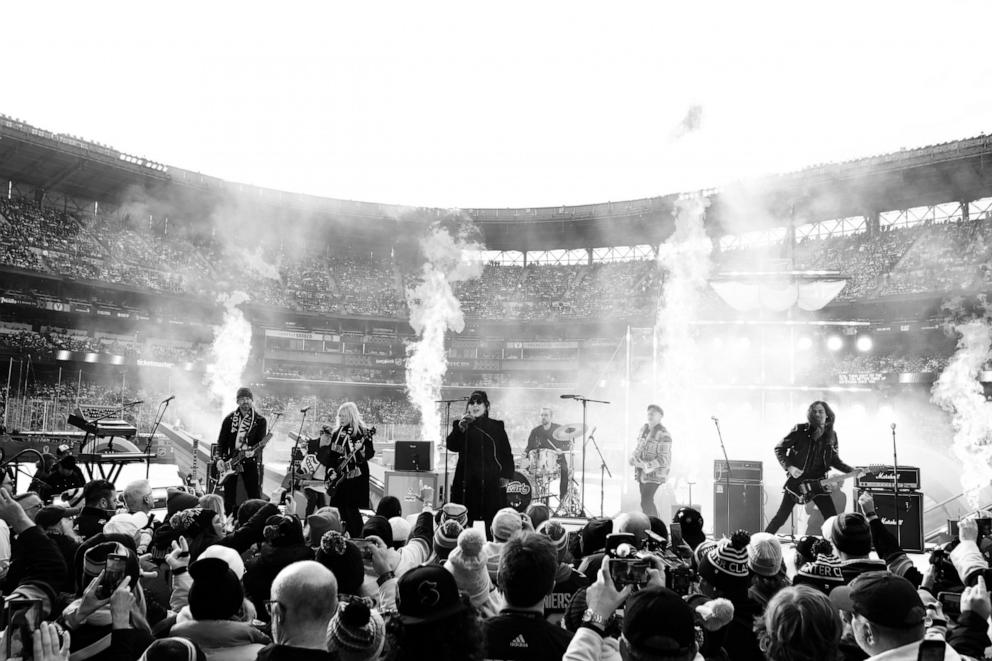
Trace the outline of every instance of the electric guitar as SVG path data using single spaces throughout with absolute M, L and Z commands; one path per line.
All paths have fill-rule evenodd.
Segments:
M 277 413 L 272 426 L 259 443 L 253 446 L 242 446 L 237 449 L 236 455 L 229 460 L 219 460 L 218 465 L 219 473 L 216 484 L 220 486 L 224 484 L 230 479 L 243 472 L 243 462 L 250 458 L 254 458 L 256 454 L 263 450 L 268 443 L 273 438 L 275 426 L 283 413 Z
M 337 490 L 347 478 L 349 465 L 363 448 L 365 443 L 365 438 L 361 438 L 352 448 L 351 451 L 344 455 L 338 463 L 337 468 L 329 468 L 327 472 L 327 477 L 325 481 L 325 490 L 328 496 L 333 498 Z M 372 439 L 376 433 L 376 427 L 372 426 L 367 429 L 367 438 Z
M 855 478 L 862 474 L 859 469 L 851 472 L 840 474 L 830 477 L 805 479 L 801 476 L 797 478 L 789 476 L 784 486 L 784 490 L 794 496 L 799 504 L 804 504 L 813 500 L 820 495 L 827 494 L 833 491 L 833 487 L 840 484 L 849 479 Z

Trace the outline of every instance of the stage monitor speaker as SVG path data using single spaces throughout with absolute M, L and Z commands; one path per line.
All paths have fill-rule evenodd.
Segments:
M 430 471 L 432 467 L 433 443 L 426 441 L 396 441 L 394 447 L 394 471 L 410 471 L 415 472 Z
M 728 491 L 728 484 L 724 482 L 714 482 L 714 496 L 713 531 L 715 539 L 725 535 L 729 536 L 733 532 L 740 529 L 753 533 L 763 530 L 762 521 L 763 499 L 763 487 L 761 483 L 749 482 L 730 482 Z M 728 524 L 728 497 L 730 502 Z
M 877 490 L 870 490 L 875 504 L 876 512 L 888 531 L 899 540 L 901 548 L 906 551 L 919 552 L 924 552 L 923 519 L 923 494 L 919 492 L 915 493 L 900 493 L 898 497 L 899 517 L 899 536 L 896 535 L 895 518 L 893 494 L 881 492 Z M 860 497 L 861 489 L 855 494 Z
M 385 471 L 384 492 L 399 499 L 402 507 L 404 517 L 421 512 L 426 504 L 433 508 L 437 505 L 438 491 L 438 477 L 435 473 L 416 471 Z M 425 487 L 430 487 L 431 491 L 429 493 L 425 491 Z

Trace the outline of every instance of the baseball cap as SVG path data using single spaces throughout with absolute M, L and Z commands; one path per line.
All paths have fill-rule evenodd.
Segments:
M 926 610 L 916 589 L 909 580 L 886 571 L 878 571 L 860 574 L 849 585 L 836 587 L 830 593 L 829 598 L 836 608 L 860 615 L 875 624 L 894 629 L 907 629 L 920 625 L 924 620 Z
M 444 618 L 459 612 L 464 609 L 454 576 L 443 567 L 435 565 L 424 565 L 412 569 L 404 573 L 397 583 L 397 605 L 400 621 L 408 625 L 427 623 Z
M 663 656 L 680 656 L 690 653 L 696 641 L 694 619 L 692 611 L 687 603 L 674 591 L 660 586 L 653 586 L 634 593 L 626 602 L 622 627 L 624 636 L 632 647 L 640 651 Z

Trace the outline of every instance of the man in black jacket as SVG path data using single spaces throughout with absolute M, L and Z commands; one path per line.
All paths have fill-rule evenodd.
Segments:
M 86 484 L 83 490 L 84 506 L 75 520 L 75 529 L 80 538 L 84 540 L 103 532 L 103 527 L 115 511 L 116 490 L 113 484 L 106 480 L 92 480 Z
M 6 490 L 0 488 L 0 518 L 6 522 L 15 538 L 12 542 L 15 554 L 3 586 L 3 593 L 8 596 L 13 595 L 41 599 L 44 619 L 51 615 L 57 587 L 66 581 L 67 567 L 61 554 L 55 544 L 34 522 Z
M 237 392 L 236 397 L 238 408 L 223 419 L 217 442 L 220 460 L 229 461 L 243 457 L 240 462 L 241 474 L 244 480 L 246 494 L 249 499 L 258 498 L 260 493 L 258 462 L 255 453 L 267 434 L 267 420 L 254 409 L 252 391 L 246 387 L 240 387 Z M 233 475 L 224 482 L 225 512 L 234 512 L 237 508 L 237 475 Z M 222 463 L 218 460 L 218 469 L 223 470 Z
M 496 616 L 485 621 L 486 658 L 512 660 L 561 659 L 572 637 L 571 633 L 546 621 L 544 612 L 545 598 L 553 590 L 558 563 L 555 546 L 546 536 L 537 533 L 526 532 L 507 541 L 501 554 L 498 578 L 499 585 L 508 605 Z
M 466 505 L 469 521 L 484 520 L 487 536 L 491 535 L 491 525 L 494 514 L 506 504 L 505 487 L 515 470 L 512 452 L 503 422 L 489 417 L 489 401 L 485 391 L 474 391 L 470 397 L 465 415 L 453 423 L 453 427 L 447 438 L 448 449 L 459 454 L 451 489 L 451 501 Z
M 764 531 L 775 534 L 789 517 L 793 508 L 799 501 L 790 486 L 802 481 L 823 479 L 830 467 L 848 473 L 856 470 L 841 460 L 838 451 L 838 442 L 834 427 L 835 416 L 829 405 L 822 401 L 815 401 L 808 407 L 807 422 L 796 425 L 789 434 L 776 445 L 774 450 L 776 458 L 789 477 L 784 490 L 782 504 Z M 829 493 L 824 492 L 812 499 L 825 520 L 837 514 L 836 509 Z

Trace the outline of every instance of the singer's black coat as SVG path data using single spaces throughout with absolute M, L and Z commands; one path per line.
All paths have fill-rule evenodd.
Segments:
M 499 480 L 512 478 L 515 469 L 512 452 L 503 422 L 485 416 L 475 419 L 463 433 L 459 428 L 459 421 L 455 421 L 447 439 L 448 449 L 459 454 L 451 489 L 451 501 L 467 506 L 469 521 L 484 520 L 488 531 L 495 513 L 506 504 L 505 490 L 500 487 Z

